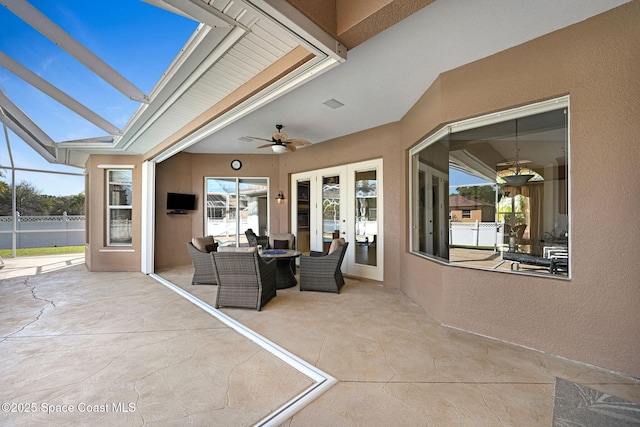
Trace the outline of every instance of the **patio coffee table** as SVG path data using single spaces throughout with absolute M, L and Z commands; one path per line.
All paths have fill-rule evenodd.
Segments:
M 272 250 L 264 250 L 258 253 L 262 258 L 269 259 L 276 259 L 276 283 L 277 289 L 284 289 L 292 287 L 296 285 L 297 281 L 291 267 L 292 260 L 300 256 L 301 252 L 293 250 L 274 249 Z

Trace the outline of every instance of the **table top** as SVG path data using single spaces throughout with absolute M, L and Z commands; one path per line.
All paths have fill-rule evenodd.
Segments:
M 302 253 L 298 251 L 294 250 L 274 249 L 268 249 L 258 253 L 262 258 L 292 258 L 299 257 Z

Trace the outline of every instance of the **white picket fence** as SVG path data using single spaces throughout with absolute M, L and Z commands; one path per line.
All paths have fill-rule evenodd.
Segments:
M 450 222 L 450 228 L 449 245 L 454 246 L 474 247 L 483 248 L 497 248 L 504 242 L 504 223 L 500 222 L 482 222 L 477 221 L 473 222 Z

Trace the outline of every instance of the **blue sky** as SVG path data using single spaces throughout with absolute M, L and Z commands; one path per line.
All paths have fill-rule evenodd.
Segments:
M 94 2 L 83 0 L 30 0 L 32 5 L 147 94 L 152 88 L 196 28 L 198 23 L 147 4 L 140 0 L 111 0 L 104 2 Z M 0 13 L 0 50 L 47 81 L 74 98 L 121 129 L 140 105 L 111 87 L 72 57 L 3 6 Z M 102 136 L 106 133 L 0 66 L 0 89 L 56 142 Z M 45 195 L 73 195 L 84 191 L 84 177 L 17 171 L 16 181 L 29 181 Z M 16 167 L 82 173 L 82 169 L 49 163 L 9 130 L 13 157 Z M 475 184 L 482 180 L 451 170 L 450 182 L 452 186 Z M 0 143 L 0 166 L 10 166 L 10 161 L 3 132 Z M 5 169 L 3 181 L 10 182 L 10 171 Z
M 104 2 L 94 2 L 83 0 L 30 0 L 32 5 L 147 94 L 152 88 L 196 28 L 198 23 L 184 18 L 138 0 L 111 0 Z M 7 55 L 112 123 L 122 130 L 139 105 L 113 88 L 3 6 L 0 10 L 0 50 Z M 106 133 L 0 66 L 0 88 L 10 99 L 56 142 L 102 136 Z M 84 179 L 80 177 L 24 172 L 18 172 L 16 181 L 28 180 L 44 194 L 53 195 L 77 194 L 84 191 Z M 49 163 L 9 130 L 9 138 L 16 167 L 82 173 L 82 169 Z M 10 161 L 3 131 L 0 143 L 0 166 L 10 166 Z M 4 170 L 4 182 L 10 181 L 10 171 Z
M 450 185 L 450 189 L 449 193 L 452 194 L 456 193 L 456 187 L 470 186 L 479 185 L 490 185 L 495 184 L 471 175 L 453 169 L 449 169 L 450 177 L 449 175 Z

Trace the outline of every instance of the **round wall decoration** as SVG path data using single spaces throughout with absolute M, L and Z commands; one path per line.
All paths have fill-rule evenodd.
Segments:
M 234 170 L 240 170 L 242 166 L 242 164 L 240 160 L 236 159 L 231 162 L 231 168 Z

